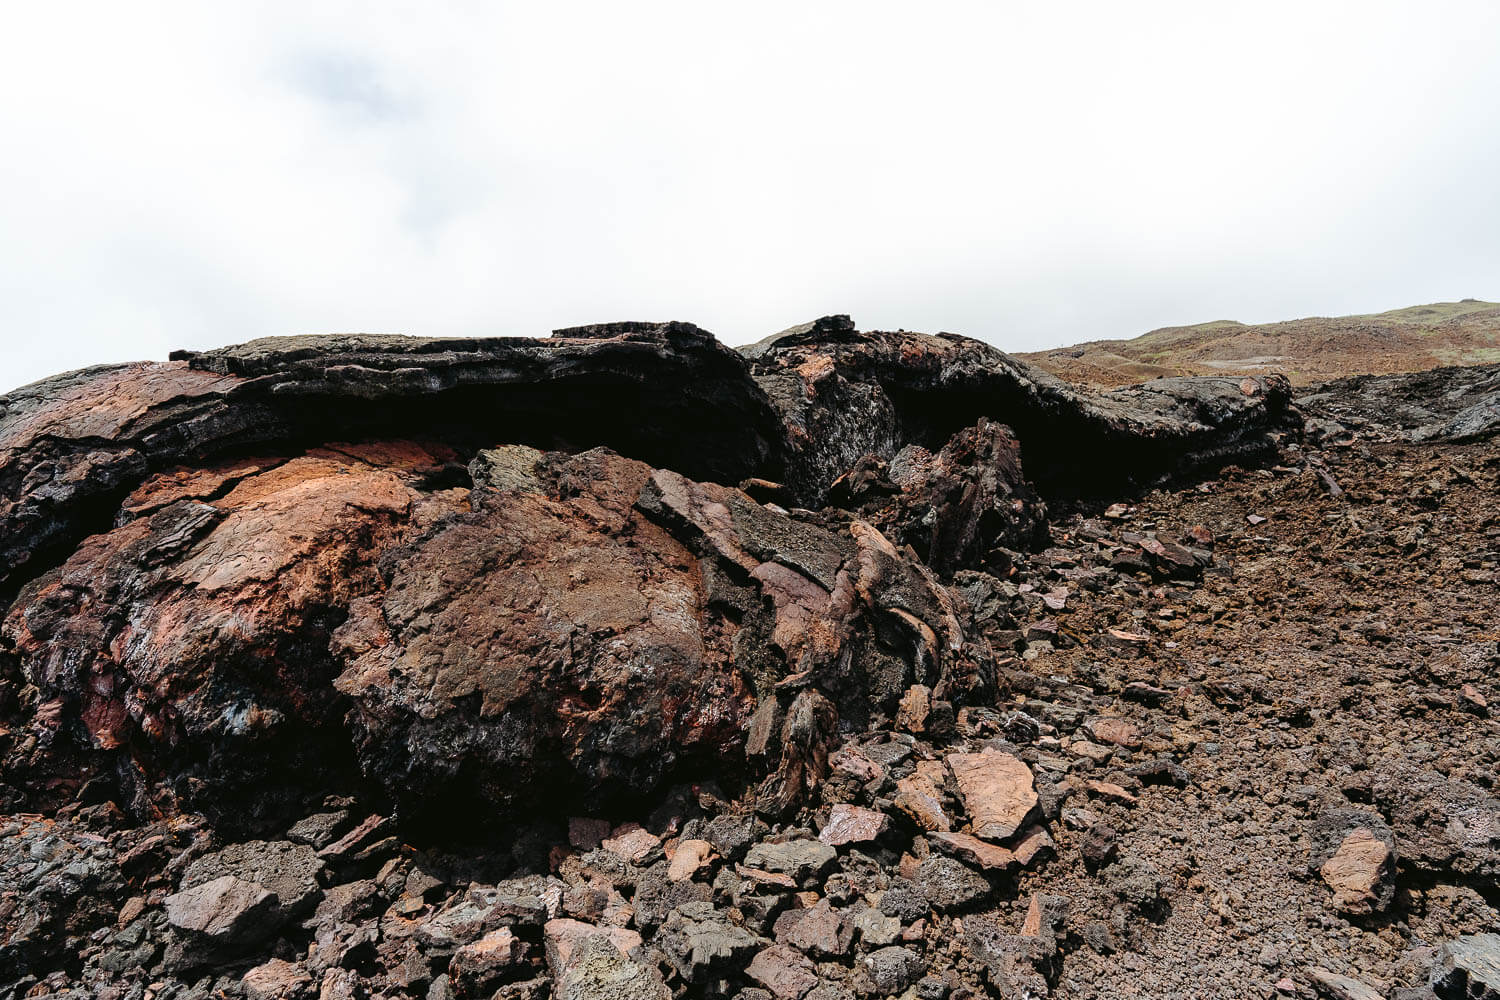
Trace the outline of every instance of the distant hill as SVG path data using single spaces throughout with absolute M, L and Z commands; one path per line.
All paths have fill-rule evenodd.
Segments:
M 1071 381 L 1112 386 L 1130 384 L 1168 375 L 1284 373 L 1296 384 L 1307 384 L 1349 374 L 1379 374 L 1418 371 L 1440 366 L 1500 362 L 1500 303 L 1468 299 L 1457 302 L 1436 303 L 1372 314 L 1332 318 L 1318 317 L 1255 325 L 1226 320 L 1154 330 L 1133 339 L 1097 341 L 1018 356 Z

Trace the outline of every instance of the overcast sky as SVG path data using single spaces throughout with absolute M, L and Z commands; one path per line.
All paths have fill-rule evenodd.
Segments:
M 0 390 L 87 363 L 144 358 L 275 334 L 358 331 L 445 335 L 541 335 L 558 326 L 619 319 L 690 319 L 736 345 L 828 312 L 850 312 L 861 327 L 957 331 L 1018 351 L 1219 318 L 1255 321 L 1372 311 L 1468 296 L 1500 300 L 1500 2 L 1159 3 L 845 2 L 353 3 L 109 2 L 7 4 L 0 46 Z

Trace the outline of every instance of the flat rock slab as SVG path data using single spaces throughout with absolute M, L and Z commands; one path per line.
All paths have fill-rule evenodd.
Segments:
M 271 915 L 276 921 L 283 922 L 310 908 L 321 894 L 319 878 L 326 865 L 311 846 L 283 841 L 250 841 L 231 845 L 195 860 L 184 873 L 182 887 L 188 888 L 228 875 L 259 885 L 274 896 L 275 905 Z
M 831 845 L 815 840 L 794 840 L 781 843 L 759 843 L 750 848 L 745 857 L 745 865 L 750 868 L 787 875 L 800 884 L 804 884 L 822 874 L 837 859 L 837 852 Z
M 1019 866 L 1022 862 L 1016 853 L 1006 848 L 966 834 L 937 832 L 929 834 L 929 842 L 938 850 L 984 870 L 997 871 L 1006 871 Z
M 868 843 L 876 840 L 890 829 L 890 819 L 885 813 L 862 807 L 842 803 L 832 806 L 829 821 L 819 833 L 818 840 L 835 847 L 855 843 Z
M 979 753 L 951 754 L 946 759 L 955 779 L 975 836 L 987 840 L 1003 840 L 1015 835 L 1039 801 L 1033 776 L 1028 766 L 1013 755 L 988 749 Z
M 239 939 L 258 937 L 275 928 L 273 917 L 276 907 L 276 896 L 259 885 L 226 875 L 168 896 L 165 901 L 167 920 L 173 928 L 219 942 L 233 942 Z
M 1500 934 L 1489 933 L 1466 936 L 1447 942 L 1440 948 L 1430 976 L 1430 984 L 1440 1000 L 1500 1000 Z

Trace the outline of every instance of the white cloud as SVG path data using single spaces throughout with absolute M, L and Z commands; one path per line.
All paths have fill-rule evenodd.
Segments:
M 0 388 L 90 362 L 151 356 L 270 334 L 370 330 L 434 334 L 542 334 L 553 327 L 618 318 L 688 318 L 738 344 L 826 311 L 850 311 L 862 326 L 954 330 L 1018 350 L 1225 316 L 1250 321 L 1381 309 L 1444 298 L 1500 296 L 1500 64 L 1492 57 L 1500 10 L 1494 3 L 1031 4 L 822 2 L 796 3 L 311 4 L 12 4 L 0 43 Z

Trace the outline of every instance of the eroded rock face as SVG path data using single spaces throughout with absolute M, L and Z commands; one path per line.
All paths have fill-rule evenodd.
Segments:
M 373 560 L 387 546 L 457 500 L 450 493 L 424 491 L 426 479 L 453 455 L 445 448 L 390 444 L 319 448 L 293 458 L 248 458 L 155 475 L 123 500 L 121 526 L 86 540 L 64 564 L 28 585 L 0 627 L 0 634 L 18 655 L 26 678 L 58 707 L 31 720 L 33 725 L 75 736 L 98 766 L 112 767 L 137 811 L 165 808 L 171 795 L 214 812 L 222 795 L 227 817 L 253 821 L 236 789 L 274 772 L 250 803 L 267 807 L 352 772 L 347 743 L 336 732 L 344 708 L 334 688 L 327 641 L 353 598 L 377 583 Z M 8 778 L 35 791 L 57 778 L 45 752 L 54 739 L 39 742 L 37 755 L 10 758 Z M 52 789 L 59 794 L 90 776 L 86 768 Z
M 929 912 L 959 914 L 992 902 L 996 880 L 1056 846 L 1031 818 L 1051 816 L 1025 763 L 1002 775 L 943 763 L 996 756 L 979 741 L 1001 733 L 1029 741 L 1030 715 L 994 716 L 1001 669 L 991 643 L 1020 654 L 1026 603 L 1071 608 L 1070 564 L 1039 597 L 1009 581 L 1048 540 L 1046 497 L 1135 486 L 1182 466 L 1252 455 L 1287 421 L 1280 385 L 1259 379 L 1172 382 L 1101 396 L 1055 384 L 976 341 L 909 334 L 857 334 L 850 323 L 827 320 L 738 355 L 687 324 L 619 324 L 562 331 L 551 340 L 440 341 L 385 337 L 288 338 L 57 377 L 0 398 L 0 747 L 5 804 L 15 809 L 116 800 L 136 819 L 201 810 L 219 843 L 196 843 L 120 906 L 135 919 L 152 907 L 155 931 L 125 929 L 100 962 L 156 961 L 176 976 L 258 947 L 246 988 L 354 995 L 349 962 L 377 962 L 391 989 L 476 991 L 502 980 L 523 993 L 539 971 L 537 928 L 565 911 L 561 888 L 490 927 L 499 904 L 474 887 L 440 905 L 390 873 L 403 838 L 487 831 L 538 806 L 605 812 L 683 778 L 714 777 L 691 795 L 734 797 L 745 830 L 606 827 L 600 851 L 633 873 L 617 884 L 601 871 L 571 890 L 568 913 L 660 933 L 680 981 L 695 982 L 784 947 L 848 965 L 871 952 L 859 990 L 907 989 L 924 968 L 902 958 Z M 902 762 L 904 743 L 870 743 L 835 767 L 832 751 L 853 732 L 894 727 L 938 744 L 961 737 L 969 752 Z M 897 882 L 872 875 L 855 844 L 881 855 L 915 831 L 935 832 Z M 614 950 L 594 963 L 656 993 L 653 966 Z M 28 956 L 97 929 L 103 913 L 23 941 Z M 842 807 L 790 839 L 750 844 L 767 824 L 806 823 L 819 802 Z M 751 931 L 713 915 L 730 859 L 744 859 L 724 885 Z M 766 970 L 764 982 L 795 991 L 806 986 L 801 959 Z M 878 921 L 859 923 L 854 893 L 882 892 Z M 318 952 L 292 962 L 283 940 L 314 930 Z M 823 906 L 785 917 L 796 891 L 827 893 Z M 535 844 L 515 843 L 512 858 L 536 871 Z M 352 924 L 390 905 L 380 930 Z M 1069 732 L 1077 723 L 1043 711 L 1047 726 Z M 567 993 L 574 974 L 556 969 L 552 988 Z

